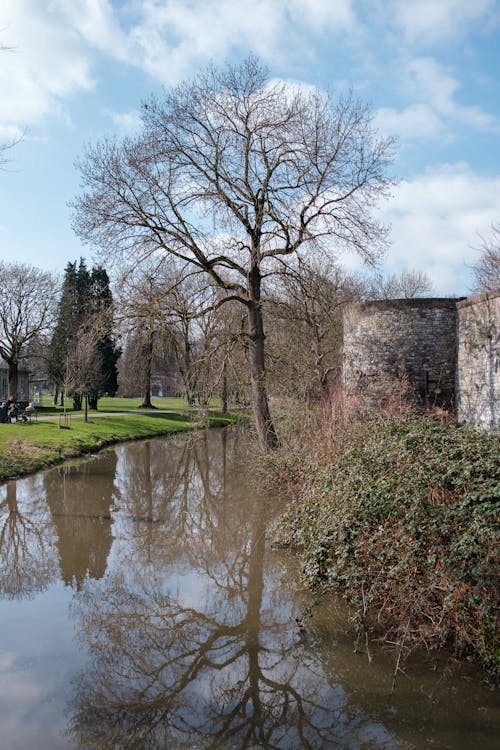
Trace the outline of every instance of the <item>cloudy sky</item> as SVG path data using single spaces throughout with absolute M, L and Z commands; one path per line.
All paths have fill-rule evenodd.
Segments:
M 478 233 L 487 234 L 492 221 L 500 219 L 500 0 L 254 0 L 250 3 L 243 0 L 0 0 L 0 81 L 0 143 L 23 137 L 8 153 L 10 162 L 0 173 L 0 258 L 9 261 L 18 260 L 61 273 L 68 261 L 85 255 L 91 263 L 92 253 L 72 234 L 69 201 L 78 191 L 78 177 L 73 164 L 85 144 L 110 132 L 127 133 L 136 129 L 141 100 L 192 75 L 209 62 L 238 61 L 252 52 L 270 67 L 271 76 L 341 93 L 350 88 L 371 106 L 379 131 L 399 137 L 394 172 L 399 181 L 391 199 L 382 208 L 383 217 L 393 228 L 384 268 L 390 272 L 404 268 L 425 271 L 434 279 L 436 294 L 468 294 L 471 285 L 469 268 L 477 256 Z

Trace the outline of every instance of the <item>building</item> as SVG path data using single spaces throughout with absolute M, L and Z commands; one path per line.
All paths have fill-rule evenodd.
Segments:
M 422 403 L 439 406 L 454 411 L 459 421 L 472 423 L 487 430 L 494 430 L 500 428 L 500 289 L 465 299 L 443 298 L 429 298 L 382 300 L 348 305 L 344 310 L 343 375 L 344 389 L 349 393 L 359 393 L 375 402 L 381 392 L 381 386 L 402 378 L 408 382 Z

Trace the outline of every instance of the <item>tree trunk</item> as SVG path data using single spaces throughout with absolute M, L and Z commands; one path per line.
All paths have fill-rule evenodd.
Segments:
M 228 390 L 227 367 L 227 363 L 224 359 L 222 377 L 221 402 L 221 413 L 226 414 L 228 410 Z
M 270 413 L 266 386 L 265 357 L 265 338 L 261 302 L 261 276 L 258 268 L 254 268 L 249 275 L 249 287 L 250 293 L 248 321 L 248 326 L 251 344 L 250 349 L 251 367 L 252 401 L 255 423 L 261 449 L 265 452 L 273 450 L 278 446 L 278 439 Z
M 146 341 L 144 348 L 144 381 L 143 400 L 139 407 L 140 408 L 144 408 L 153 409 L 154 407 L 151 401 L 151 379 L 154 343 L 153 338 L 153 334 L 150 330 L 147 334 Z
M 14 397 L 17 401 L 18 395 L 18 364 L 17 360 L 8 360 L 8 395 Z
M 185 391 L 185 395 L 188 406 L 194 406 L 195 402 L 195 395 L 194 391 L 195 379 L 192 366 L 191 345 L 189 335 L 189 323 L 187 319 L 183 319 L 182 324 L 183 348 L 183 365 L 180 369 Z
M 56 407 L 58 403 L 59 391 L 57 387 L 55 387 L 54 392 L 53 403 L 54 407 Z
M 86 393 L 84 396 L 84 420 L 86 424 L 88 421 L 88 397 Z

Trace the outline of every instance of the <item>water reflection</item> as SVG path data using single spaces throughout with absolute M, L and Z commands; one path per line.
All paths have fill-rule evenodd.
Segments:
M 0 597 L 5 598 L 20 599 L 31 598 L 36 593 L 44 590 L 57 578 L 58 568 L 54 545 L 56 534 L 50 513 L 46 503 L 40 476 L 35 476 L 28 479 L 21 485 L 15 481 L 9 481 L 0 487 Z
M 298 593 L 293 557 L 269 549 L 270 526 L 280 509 L 270 498 L 256 497 L 245 462 L 245 439 L 233 434 L 222 432 L 121 446 L 99 457 L 0 487 L 0 619 L 0 720 L 3 750 L 37 746 L 40 750 L 154 748 L 300 748 L 391 749 L 496 747 L 495 734 L 500 722 L 494 711 L 494 696 L 478 682 L 437 680 L 429 671 L 414 669 L 412 679 L 400 681 L 395 696 L 390 693 L 393 666 L 378 654 L 372 663 L 352 652 L 352 633 L 336 602 L 323 602 L 303 632 L 294 620 L 309 600 L 307 592 Z
M 43 475 L 45 495 L 57 534 L 57 545 L 59 553 L 61 577 L 65 584 L 80 588 L 84 580 L 88 578 L 100 579 L 106 571 L 107 559 L 112 543 L 112 511 L 118 498 L 115 486 L 115 477 L 117 458 L 115 451 L 110 451 L 101 455 L 98 459 L 62 466 Z
M 171 470 L 167 478 L 162 473 L 162 445 L 151 444 L 140 446 L 146 469 L 132 478 L 128 472 L 121 486 L 123 511 L 131 523 L 128 538 L 135 536 L 132 576 L 118 570 L 98 585 L 89 581 L 74 607 L 81 638 L 91 653 L 91 663 L 77 681 L 72 733 L 83 748 L 162 747 L 320 748 L 334 746 L 350 727 L 355 735 L 360 725 L 358 716 L 349 717 L 347 696 L 338 684 L 330 684 L 320 661 L 295 625 L 286 578 L 287 570 L 278 564 L 268 565 L 266 529 L 275 512 L 272 503 L 257 499 L 236 483 L 242 474 L 237 470 L 227 477 L 228 446 L 224 434 L 196 440 L 188 454 L 185 444 L 170 452 Z M 382 729 L 383 743 L 390 738 Z M 207 443 L 218 441 L 217 450 Z

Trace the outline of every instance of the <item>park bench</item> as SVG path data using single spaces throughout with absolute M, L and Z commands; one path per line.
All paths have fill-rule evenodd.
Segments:
M 37 419 L 36 409 L 32 409 L 28 408 L 28 402 L 20 402 L 15 404 L 15 409 L 7 414 L 6 407 L 2 405 L 1 421 L 9 423 L 25 423 L 30 422 L 34 419 Z

